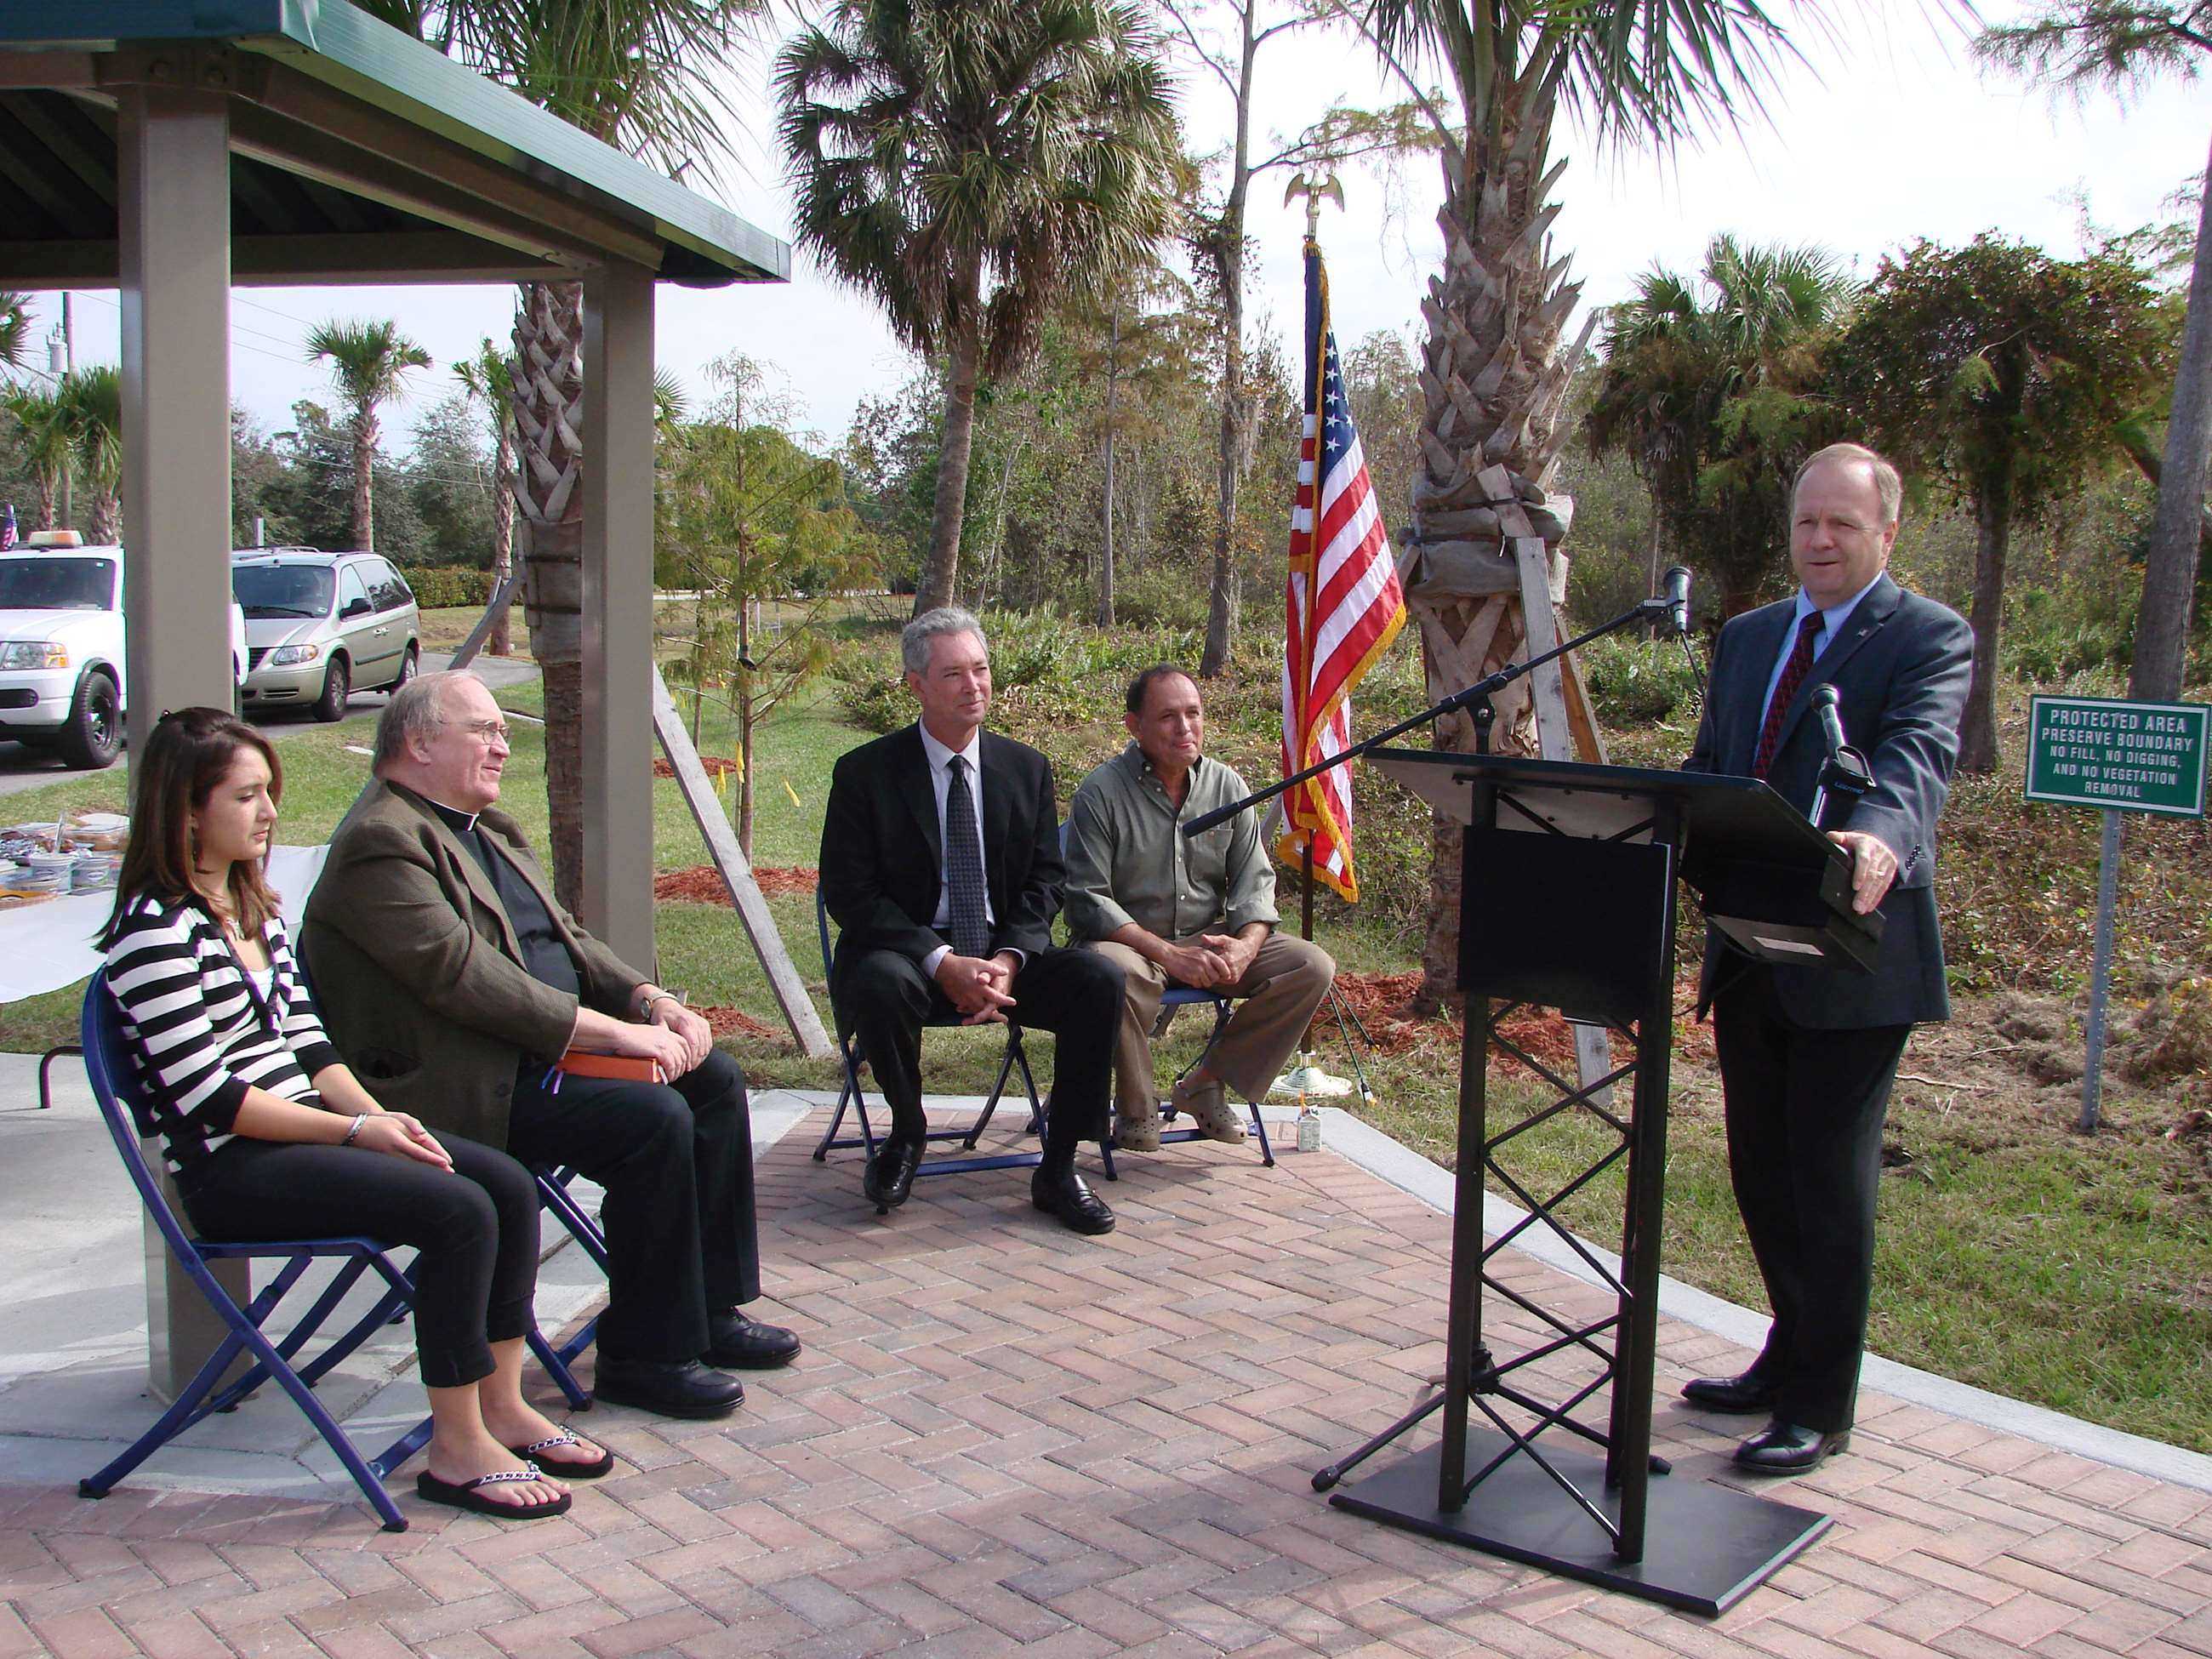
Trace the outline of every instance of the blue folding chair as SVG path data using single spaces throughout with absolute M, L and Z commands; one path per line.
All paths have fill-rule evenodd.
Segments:
M 134 1187 L 180 1267 L 228 1329 L 228 1334 L 161 1418 L 123 1454 L 78 1485 L 81 1496 L 99 1499 L 161 1446 L 214 1413 L 230 1410 L 271 1378 L 285 1390 L 334 1452 L 389 1531 L 404 1531 L 409 1524 L 383 1486 L 382 1480 L 428 1442 L 433 1425 L 427 1417 L 375 1457 L 365 1460 L 313 1392 L 315 1383 L 377 1331 L 408 1313 L 414 1302 L 413 1279 L 388 1257 L 387 1247 L 365 1236 L 228 1243 L 194 1238 L 168 1202 L 144 1155 L 137 1122 L 147 1115 L 143 1082 L 104 974 L 94 975 L 88 988 L 81 1027 L 87 1073 L 101 1115 Z M 373 1270 L 386 1288 L 369 1310 L 303 1366 L 292 1362 L 356 1284 Z M 317 1260 L 338 1261 L 338 1271 L 282 1341 L 272 1341 L 263 1328 L 289 1292 Z M 218 1260 L 271 1260 L 284 1263 L 275 1278 L 242 1309 L 208 1267 Z M 574 1408 L 588 1403 L 563 1363 L 533 1328 L 529 1345 Z M 237 1380 L 218 1389 L 216 1384 L 243 1352 L 256 1362 Z
M 585 1210 L 569 1188 L 580 1172 L 571 1165 L 532 1166 L 542 1207 L 556 1215 L 579 1248 L 605 1273 L 609 1269 L 609 1256 L 604 1232 L 597 1218 Z M 548 1370 L 562 1388 L 572 1409 L 586 1409 L 592 1401 L 575 1382 L 568 1368 L 594 1342 L 600 1316 L 593 1315 L 558 1349 L 549 1349 L 544 1358 Z
M 1170 980 L 1163 993 L 1159 1014 L 1152 1034 L 1154 1042 L 1164 1035 L 1177 1013 L 1185 1007 L 1210 1005 L 1213 1013 L 1213 1024 L 1199 1053 L 1176 1074 L 1178 1084 L 1200 1064 L 1222 1032 L 1233 1010 L 1233 1000 L 1206 988 L 1192 987 Z M 1262 1116 L 1256 1103 L 1248 1103 L 1248 1109 L 1265 1167 L 1273 1168 L 1275 1162 Z M 1195 1128 L 1172 1129 L 1163 1127 L 1161 1143 L 1184 1142 L 1202 1139 L 1202 1132 Z M 1063 861 L 1068 848 L 1070 823 L 1064 820 L 1059 830 Z M 1163 1124 L 1171 1124 L 1178 1115 L 1170 1099 L 1162 1112 Z M 1107 1173 L 1113 1176 L 1109 1155 Z
M 877 1142 L 860 1083 L 858 1068 L 866 1061 L 856 1037 L 841 1030 L 836 1034 L 843 1079 L 836 1111 L 812 1156 L 823 1163 L 830 1151 L 864 1146 L 872 1158 Z M 1006 1046 L 993 1088 L 977 1120 L 969 1127 L 925 1131 L 925 1142 L 959 1140 L 964 1151 L 973 1152 L 992 1119 L 1015 1069 L 1018 1067 L 1031 1110 L 1025 1133 L 1042 1138 L 1045 1112 L 1034 1083 L 1019 1025 L 1007 1021 Z M 1042 1160 L 1040 1151 L 926 1160 L 918 1166 L 917 1176 L 994 1169 L 1035 1166 Z M 817 932 L 826 981 L 831 970 L 833 955 L 828 911 L 817 884 Z M 1109 1138 L 1099 1142 L 1105 1176 L 1115 1178 Z M 858 1117 L 860 1135 L 838 1136 L 848 1108 Z M 927 1020 L 926 1028 L 951 1028 L 962 1024 L 956 1017 Z

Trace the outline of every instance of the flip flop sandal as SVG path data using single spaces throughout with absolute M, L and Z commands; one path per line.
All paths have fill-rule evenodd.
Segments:
M 417 1495 L 428 1501 L 501 1520 L 521 1520 L 555 1516 L 568 1511 L 572 1496 L 565 1492 L 551 1501 L 515 1506 L 483 1495 L 481 1488 L 502 1483 L 544 1479 L 543 1472 L 533 1463 L 521 1470 L 496 1472 L 459 1484 L 445 1482 L 426 1471 L 417 1475 Z
M 556 1480 L 590 1480 L 605 1476 L 613 1468 L 615 1459 L 612 1452 L 603 1449 L 600 1456 L 588 1463 L 546 1460 L 543 1465 L 545 1473 Z M 508 1448 L 514 1455 L 527 1461 L 535 1459 L 542 1453 L 566 1447 L 580 1446 L 583 1443 L 571 1432 L 565 1431 L 527 1445 Z

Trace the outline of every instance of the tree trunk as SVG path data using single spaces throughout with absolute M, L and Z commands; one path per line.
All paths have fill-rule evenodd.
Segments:
M 1413 489 L 1413 541 L 1408 564 L 1409 609 L 1421 626 L 1429 693 L 1437 699 L 1501 666 L 1520 649 L 1524 631 L 1507 548 L 1496 534 L 1474 538 L 1503 567 L 1489 595 L 1443 592 L 1425 582 L 1427 547 L 1471 539 L 1455 525 L 1430 529 L 1429 518 L 1489 504 L 1492 496 L 1477 476 L 1493 465 L 1505 468 L 1516 498 L 1539 505 L 1567 433 L 1559 416 L 1572 363 L 1559 352 L 1560 334 L 1581 289 L 1565 281 L 1566 260 L 1550 258 L 1547 152 L 1553 108 L 1538 95 L 1541 71 L 1531 70 L 1517 82 L 1500 75 L 1486 88 L 1490 117 L 1465 132 L 1463 153 L 1445 153 L 1445 199 L 1437 216 L 1445 246 L 1443 272 L 1431 277 L 1421 307 L 1427 326 L 1420 377 L 1425 408 Z M 1430 915 L 1414 1011 L 1431 1013 L 1455 997 L 1461 871 L 1461 826 L 1438 819 L 1432 830 Z M 1523 681 L 1498 699 L 1492 742 L 1498 752 L 1534 753 L 1533 718 Z M 1472 750 L 1474 724 L 1461 714 L 1437 725 L 1437 748 Z M 1463 85 L 1462 107 L 1478 105 Z
M 750 655 L 752 599 L 740 596 L 738 614 L 738 708 L 740 743 L 739 811 L 738 830 L 740 848 L 749 863 L 753 859 L 755 734 L 757 716 L 752 684 L 752 672 L 741 665 Z
M 550 849 L 556 898 L 572 909 L 580 900 L 582 856 L 580 727 L 581 702 L 582 397 L 582 288 L 579 283 L 526 284 L 513 333 L 517 364 L 514 410 L 520 459 L 515 492 L 525 568 L 524 596 L 532 653 L 543 673 L 546 782 Z
M 102 489 L 94 495 L 88 528 L 90 542 L 100 546 L 118 544 L 123 538 L 120 496 L 112 489 Z
M 1994 711 L 2007 559 L 2012 514 L 2009 469 L 1987 483 L 1977 496 L 1977 568 L 1970 618 L 1974 636 L 1972 681 L 1961 722 L 1959 771 L 1985 775 L 1996 769 L 2001 761 Z
M 374 458 L 378 433 L 376 416 L 373 406 L 365 404 L 356 410 L 353 434 L 354 469 L 352 511 L 355 545 L 359 551 L 374 552 L 372 478 Z
M 2185 683 L 2191 615 L 2197 565 L 2198 527 L 2204 501 L 2209 449 L 2212 451 L 2212 166 L 2207 166 L 2179 368 L 2166 437 L 2166 447 L 2135 643 L 2130 694 L 2138 699 L 2169 702 L 2179 700 Z
M 514 422 L 505 410 L 501 410 L 497 421 L 497 445 L 495 462 L 493 574 L 495 591 L 511 576 L 515 523 L 515 447 Z M 485 649 L 490 655 L 509 655 L 512 647 L 510 623 L 511 609 L 503 609 L 489 635 Z
M 57 517 L 57 482 L 52 476 L 43 473 L 35 474 L 34 480 L 39 497 L 40 528 L 51 531 L 58 527 Z
M 973 435 L 982 324 L 980 256 L 963 255 L 950 334 L 948 377 L 933 510 L 932 541 L 927 563 L 917 589 L 914 615 L 954 603 Z
M 1214 678 L 1224 673 L 1233 650 L 1241 600 L 1239 574 L 1236 559 L 1237 503 L 1243 459 L 1243 433 L 1247 420 L 1242 337 L 1245 246 L 1245 219 L 1250 178 L 1249 143 L 1251 91 L 1256 47 L 1255 27 L 1257 0 L 1247 0 L 1239 9 L 1242 39 L 1230 186 L 1224 204 L 1216 260 L 1223 313 L 1222 386 L 1217 458 L 1217 519 L 1206 628 L 1200 666 L 1200 677 Z
M 1117 301 L 1109 310 L 1109 350 L 1107 368 L 1103 451 L 1103 538 L 1097 623 L 1099 627 L 1110 629 L 1115 623 L 1115 419 L 1117 401 L 1119 319 Z

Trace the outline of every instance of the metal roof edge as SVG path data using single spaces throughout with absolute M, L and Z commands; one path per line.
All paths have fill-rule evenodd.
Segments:
M 346 0 L 75 0 L 68 22 L 58 21 L 54 0 L 0 0 L 0 44 L 102 48 L 125 41 L 226 41 L 273 58 L 530 177 L 540 184 L 571 188 L 622 217 L 650 225 L 653 234 L 690 255 L 663 273 L 671 280 L 708 287 L 743 281 L 788 281 L 792 264 L 789 245 L 421 42 L 370 17 Z

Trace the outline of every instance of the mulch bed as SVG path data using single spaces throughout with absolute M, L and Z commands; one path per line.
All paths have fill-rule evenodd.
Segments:
M 1424 1018 L 1411 1017 L 1407 1007 L 1421 981 L 1419 971 L 1388 975 L 1340 972 L 1334 983 L 1379 1051 L 1395 1055 L 1432 1044 L 1456 1050 L 1463 1036 L 1463 1023 L 1456 1008 Z M 1540 1061 L 1565 1074 L 1571 1074 L 1576 1061 L 1572 1029 L 1557 1013 L 1522 1012 L 1507 1018 L 1501 1028 L 1505 1037 Z M 1711 1027 L 1691 1019 L 1697 983 L 1694 969 L 1677 984 L 1675 1051 L 1685 1059 L 1710 1063 L 1712 1056 Z M 1500 1055 L 1498 1062 L 1502 1068 L 1520 1069 L 1516 1060 Z
M 742 773 L 742 763 L 735 758 L 702 754 L 699 757 L 703 769 L 710 777 Z M 658 779 L 670 779 L 677 776 L 673 765 L 665 758 L 656 757 L 653 763 L 653 775 Z
M 732 902 L 719 871 L 709 864 L 657 873 L 654 883 L 655 900 L 716 903 L 727 906 Z M 817 872 L 811 866 L 775 867 L 756 867 L 753 874 L 764 896 L 811 895 L 817 886 Z
M 694 1011 L 708 1021 L 715 1038 L 741 1037 L 750 1041 L 775 1042 L 787 1047 L 793 1046 L 790 1033 L 784 1028 L 769 1024 L 733 1007 L 714 1006 L 699 1007 Z

